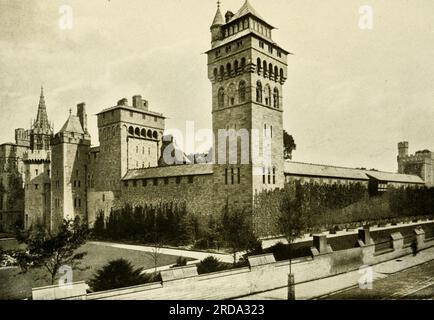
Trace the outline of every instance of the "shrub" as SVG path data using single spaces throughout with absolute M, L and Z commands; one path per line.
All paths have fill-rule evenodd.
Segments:
M 134 269 L 130 262 L 121 258 L 122 259 L 113 260 L 109 262 L 99 270 L 96 273 L 89 283 L 89 285 L 94 292 L 109 290 L 143 284 L 158 281 L 160 276 L 156 273 L 150 274 L 141 274 L 143 268 Z
M 204 250 L 208 249 L 209 247 L 208 243 L 209 243 L 207 239 L 201 239 L 199 240 L 194 243 L 194 247 L 195 249 Z
M 199 263 L 197 265 L 197 270 L 199 274 L 204 274 L 208 273 L 217 272 L 226 269 L 218 259 L 212 256 L 208 256 L 210 257 L 207 257 Z
M 187 258 L 181 256 L 177 258 L 176 264 L 171 267 L 179 267 L 186 266 L 187 264 Z

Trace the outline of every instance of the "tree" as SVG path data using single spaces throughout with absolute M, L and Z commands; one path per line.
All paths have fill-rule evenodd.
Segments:
M 292 256 L 291 252 L 293 242 L 302 235 L 307 226 L 307 221 L 303 213 L 303 209 L 300 203 L 300 195 L 297 197 L 292 197 L 288 194 L 286 194 L 282 199 L 280 211 L 282 212 L 279 218 L 279 223 L 281 232 L 284 236 L 288 242 L 289 256 L 288 294 L 288 299 L 290 300 L 295 299 L 294 288 L 294 278 L 292 274 Z
M 109 290 L 133 286 L 153 282 L 159 281 L 159 275 L 142 273 L 142 268 L 134 269 L 131 263 L 122 258 L 121 259 L 113 260 L 109 262 L 96 272 L 93 278 L 89 281 L 89 285 L 94 292 Z
M 103 238 L 105 233 L 105 216 L 103 211 L 100 211 L 97 216 L 96 218 L 93 226 L 92 235 L 97 238 Z
M 239 251 L 248 250 L 252 248 L 257 246 L 257 239 L 254 234 L 251 222 L 244 210 L 242 211 L 236 210 L 230 214 L 227 204 L 224 209 L 223 214 L 221 220 L 221 229 L 220 233 L 223 239 L 229 246 L 233 255 L 234 260 L 234 264 L 236 264 L 236 253 Z
M 53 285 L 59 270 L 62 266 L 67 265 L 72 268 L 77 267 L 86 254 L 85 252 L 76 253 L 76 250 L 85 244 L 89 234 L 89 230 L 85 224 L 81 224 L 77 218 L 74 222 L 65 220 L 57 233 L 53 234 L 49 232 L 43 227 L 39 226 L 34 230 L 25 231 L 17 233 L 17 239 L 20 243 L 24 243 L 28 246 L 25 251 L 21 250 L 16 252 L 17 261 L 22 271 L 27 272 L 30 268 L 44 267 L 50 275 L 51 279 Z
M 292 158 L 292 153 L 295 149 L 296 151 L 296 146 L 295 141 L 292 135 L 289 135 L 284 129 L 283 134 L 283 139 L 284 155 L 284 159 L 287 160 L 291 160 Z

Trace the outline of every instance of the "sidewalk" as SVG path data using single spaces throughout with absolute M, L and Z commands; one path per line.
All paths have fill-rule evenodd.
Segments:
M 324 296 L 346 289 L 357 286 L 361 275 L 358 270 L 351 272 L 326 278 L 321 279 L 299 284 L 295 286 L 296 298 L 298 300 L 304 300 L 313 299 Z M 434 259 L 434 247 L 418 252 L 417 256 L 409 255 L 402 257 L 398 259 L 385 262 L 372 266 L 374 283 L 376 280 L 385 278 L 390 275 L 404 270 L 421 264 Z M 287 300 L 287 287 L 284 288 L 278 289 L 241 298 L 239 300 Z
M 218 259 L 223 262 L 233 263 L 233 255 L 229 254 L 223 254 L 194 251 L 179 249 L 175 249 L 167 248 L 161 247 L 163 248 L 159 248 L 159 253 L 168 255 L 177 256 L 181 256 L 195 259 L 196 260 L 202 260 L 208 256 L 212 256 Z M 133 250 L 147 252 L 154 252 L 155 248 L 151 246 L 136 245 L 132 245 L 115 243 L 107 242 L 91 241 L 90 244 L 120 248 L 129 250 Z M 171 266 L 160 267 L 168 269 Z

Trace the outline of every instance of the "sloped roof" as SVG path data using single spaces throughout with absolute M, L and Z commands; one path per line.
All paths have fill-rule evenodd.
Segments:
M 212 24 L 212 26 L 220 26 L 224 24 L 224 20 L 222 14 L 220 10 L 220 8 L 218 8 Z
M 405 183 L 424 184 L 424 182 L 419 176 L 394 173 L 389 172 L 375 171 L 342 167 L 297 162 L 289 161 L 285 161 L 284 166 L 284 173 L 289 175 L 306 176 L 314 177 L 333 178 L 360 180 L 368 180 L 371 178 L 381 181 Z
M 238 12 L 229 20 L 232 21 L 233 21 L 249 14 L 254 16 L 261 20 L 267 24 L 271 27 L 257 12 L 252 6 L 248 0 L 246 0 L 242 7 L 238 10 Z
M 310 176 L 326 177 L 331 178 L 340 178 L 362 180 L 369 180 L 369 179 L 363 170 L 361 170 L 350 168 L 330 166 L 324 165 L 304 163 L 299 162 L 285 161 L 284 166 L 284 170 L 285 174 L 295 175 Z
M 181 165 L 175 166 L 159 167 L 139 169 L 129 170 L 122 180 L 134 180 L 154 178 L 174 177 L 181 176 L 209 175 L 213 173 L 213 164 L 195 164 L 193 165 Z
M 78 116 L 73 115 L 71 114 L 68 119 L 64 125 L 61 129 L 60 132 L 71 132 L 75 133 L 84 134 L 84 132 Z
M 373 171 L 366 171 L 366 174 L 371 177 L 377 180 L 382 181 L 394 182 L 407 183 L 424 184 L 424 182 L 419 176 L 413 175 L 402 174 L 385 172 Z

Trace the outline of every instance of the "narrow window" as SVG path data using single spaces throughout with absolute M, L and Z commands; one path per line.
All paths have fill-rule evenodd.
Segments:
M 235 169 L 231 168 L 231 184 L 234 184 L 234 170 Z
M 239 185 L 241 181 L 241 177 L 240 168 L 237 168 L 237 177 L 238 183 Z
M 225 172 L 225 183 L 227 186 L 228 182 L 228 170 L 226 167 Z
M 276 182 L 276 170 L 277 169 L 273 168 L 273 183 L 275 186 Z
M 153 185 L 156 186 L 158 185 L 158 180 L 159 179 L 155 178 L 153 180 Z
M 165 178 L 164 180 L 164 184 L 167 185 L 169 184 L 169 178 Z
M 265 168 L 263 168 L 263 184 L 266 184 L 266 179 Z
M 194 177 L 193 176 L 189 176 L 188 179 L 188 183 L 190 183 L 190 184 L 194 182 Z
M 181 177 L 176 177 L 176 184 L 180 184 L 181 182 Z
M 268 184 L 271 184 L 271 170 L 269 167 L 268 172 Z
M 144 179 L 142 181 L 142 186 L 145 187 L 147 186 L 147 181 L 148 180 Z

